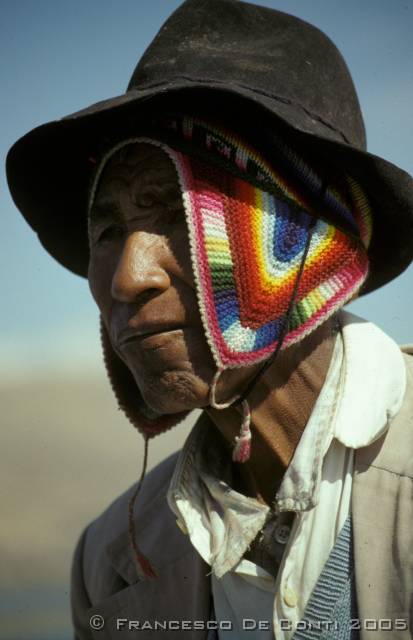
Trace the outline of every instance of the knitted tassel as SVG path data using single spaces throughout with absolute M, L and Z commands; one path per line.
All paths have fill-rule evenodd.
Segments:
M 250 458 L 251 450 L 251 442 L 252 436 L 250 428 L 251 418 L 251 414 L 248 402 L 245 400 L 242 401 L 243 419 L 240 431 L 240 435 L 235 438 L 235 445 L 232 456 L 234 462 L 244 463 Z
M 233 461 L 244 463 L 249 459 L 251 451 L 251 442 L 252 436 L 250 428 L 251 418 L 251 413 L 247 400 L 242 399 L 243 418 L 239 434 L 235 439 L 235 444 L 232 457 Z M 238 395 L 233 397 L 228 401 L 224 403 L 218 403 L 216 400 L 216 389 L 218 381 L 224 369 L 218 368 L 215 374 L 211 384 L 209 396 L 209 403 L 211 407 L 220 410 L 227 408 L 234 404 L 241 401 L 241 397 Z

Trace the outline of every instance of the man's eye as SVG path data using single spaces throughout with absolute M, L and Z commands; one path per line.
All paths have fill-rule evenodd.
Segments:
M 114 240 L 115 240 L 121 237 L 123 233 L 123 228 L 119 225 L 111 225 L 106 227 L 103 231 L 98 234 L 97 241 L 100 244 Z
M 141 191 L 138 195 L 135 200 L 135 205 L 139 208 L 152 208 L 156 204 L 158 204 L 158 199 L 154 193 L 150 191 L 145 192 Z
M 138 208 L 148 209 L 157 208 L 164 209 L 177 208 L 182 205 L 182 199 L 180 194 L 174 189 L 163 186 L 158 188 L 151 188 L 143 189 L 136 195 L 134 204 Z

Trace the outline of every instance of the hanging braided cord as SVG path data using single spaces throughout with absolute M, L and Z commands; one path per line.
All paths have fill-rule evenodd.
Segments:
M 281 349 L 286 335 L 288 331 L 291 315 L 293 311 L 298 292 L 299 287 L 306 260 L 309 250 L 313 233 L 316 223 L 315 217 L 310 223 L 309 230 L 303 254 L 297 274 L 287 313 L 285 314 L 283 323 L 276 347 L 272 355 L 267 359 L 254 377 L 250 381 L 243 393 L 242 393 L 233 405 L 237 405 L 243 402 L 257 382 L 264 374 L 275 360 Z
M 128 503 L 128 525 L 129 541 L 134 553 L 134 556 L 139 576 L 140 570 L 148 577 L 153 578 L 157 576 L 149 561 L 139 548 L 136 540 L 136 536 L 134 516 L 134 507 L 142 487 L 147 468 L 148 458 L 148 450 L 149 438 L 145 436 L 144 454 L 141 475 L 136 488 Z

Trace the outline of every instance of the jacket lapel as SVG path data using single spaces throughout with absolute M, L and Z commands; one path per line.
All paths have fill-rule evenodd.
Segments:
M 137 571 L 129 544 L 128 533 L 124 532 L 107 546 L 106 554 L 112 567 L 125 583 L 125 588 L 115 593 L 90 609 L 89 616 L 101 615 L 105 622 L 104 628 L 91 632 L 94 638 L 116 640 L 120 637 L 156 638 L 163 633 L 168 633 L 167 638 L 178 639 L 182 634 L 182 625 L 175 629 L 174 621 L 200 621 L 206 628 L 206 623 L 210 618 L 210 580 L 208 575 L 210 568 L 203 561 L 192 546 L 188 537 L 181 532 L 166 502 L 162 501 L 156 515 L 143 513 L 138 521 L 140 525 L 137 531 L 137 539 L 143 551 L 150 559 L 157 574 L 156 578 L 137 577 Z M 193 630 L 189 637 L 199 640 L 206 638 L 206 631 L 203 629 Z

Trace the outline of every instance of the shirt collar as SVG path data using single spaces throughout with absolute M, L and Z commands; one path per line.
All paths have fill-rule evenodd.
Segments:
M 269 507 L 252 498 L 247 497 L 231 488 L 230 484 L 231 468 L 231 452 L 223 437 L 206 416 L 204 420 L 199 420 L 189 435 L 177 463 L 170 485 L 167 497 L 169 505 L 177 517 L 177 523 L 184 532 L 188 534 L 193 545 L 204 560 L 212 567 L 216 576 L 221 577 L 238 563 L 253 540 L 264 525 Z
M 398 345 L 377 326 L 353 314 L 343 311 L 341 316 L 344 351 L 344 369 L 339 401 L 339 409 L 337 413 L 334 430 L 334 436 L 347 447 L 357 449 L 368 445 L 380 437 L 386 429 L 389 422 L 400 410 L 406 390 L 406 371 L 402 353 Z

